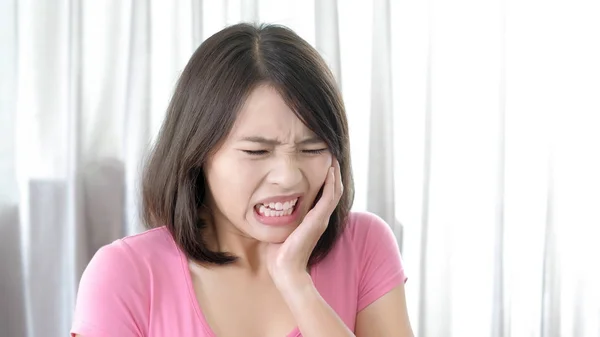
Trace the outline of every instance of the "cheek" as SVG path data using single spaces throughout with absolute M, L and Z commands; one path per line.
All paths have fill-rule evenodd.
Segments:
M 311 186 L 311 190 L 317 190 L 313 193 L 319 192 L 318 191 L 325 182 L 329 168 L 332 166 L 332 157 L 330 154 L 312 162 L 311 167 L 308 171 L 311 175 L 308 177 Z
M 211 163 L 210 172 L 207 172 L 209 182 L 213 197 L 217 206 L 221 212 L 233 217 L 237 217 L 239 212 L 244 212 L 249 201 L 256 186 L 258 175 L 254 166 L 250 165 L 244 165 L 233 158 L 219 158 L 222 160 L 216 160 Z

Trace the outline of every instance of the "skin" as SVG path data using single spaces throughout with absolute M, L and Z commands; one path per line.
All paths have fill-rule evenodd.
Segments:
M 327 226 L 328 220 L 340 199 L 343 189 L 337 160 L 330 154 L 325 143 L 315 138 L 313 133 L 298 119 L 275 90 L 268 86 L 259 86 L 249 97 L 241 111 L 231 133 L 205 166 L 206 177 L 210 190 L 209 207 L 214 210 L 215 225 L 209 235 L 216 249 L 227 250 L 240 258 L 235 264 L 218 267 L 198 264 L 190 260 L 189 265 L 197 298 L 207 321 L 217 336 L 286 336 L 297 326 L 304 337 L 316 337 L 355 336 L 322 298 L 312 282 L 307 265 L 311 252 Z M 400 285 L 358 313 L 356 324 L 356 337 L 413 337 L 407 314 L 404 286 Z M 254 215 L 254 206 L 265 197 L 302 193 L 304 200 L 299 206 L 300 215 L 295 222 L 277 227 L 261 224 Z M 309 209 L 322 186 L 324 193 L 314 208 Z M 257 137 L 267 138 L 272 142 L 257 142 Z
M 324 182 L 329 168 L 333 165 L 333 159 L 324 142 L 316 137 L 294 114 L 280 97 L 275 90 L 267 86 L 259 86 L 249 97 L 242 108 L 231 132 L 216 152 L 209 160 L 204 169 L 211 196 L 208 202 L 215 218 L 216 243 L 219 249 L 232 252 L 249 266 L 259 268 L 263 266 L 262 261 L 264 250 L 272 243 L 283 243 L 298 226 L 302 217 L 295 222 L 285 226 L 264 226 L 255 217 L 254 206 L 262 200 L 269 197 L 302 193 L 305 201 L 301 203 L 301 215 L 306 214 Z

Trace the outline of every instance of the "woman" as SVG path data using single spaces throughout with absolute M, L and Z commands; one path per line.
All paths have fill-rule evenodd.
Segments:
M 397 245 L 389 226 L 373 214 L 350 212 L 353 196 L 348 130 L 344 107 L 333 77 L 322 59 L 312 47 L 290 30 L 279 26 L 238 24 L 222 30 L 205 41 L 193 55 L 180 77 L 164 123 L 143 177 L 143 213 L 150 230 L 115 242 L 99 250 L 86 269 L 80 283 L 72 334 L 85 337 L 130 336 L 293 336 L 316 337 L 320 336 L 399 337 L 412 336 L 407 314 L 404 289 L 405 277 Z

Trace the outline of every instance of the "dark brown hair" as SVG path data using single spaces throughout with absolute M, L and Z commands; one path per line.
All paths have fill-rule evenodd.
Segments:
M 314 264 L 326 256 L 344 229 L 347 216 L 353 202 L 354 192 L 350 161 L 348 128 L 344 105 L 332 74 L 316 50 L 291 30 L 279 25 L 264 25 L 238 24 L 223 29 L 203 42 L 190 59 L 179 79 L 160 132 L 144 172 L 142 186 L 142 215 L 147 228 L 166 226 L 178 245 L 188 257 L 199 262 L 225 264 L 235 261 L 236 257 L 228 253 L 209 250 L 202 234 L 208 220 L 200 214 L 204 199 L 208 190 L 202 168 L 208 158 L 224 140 L 231 130 L 240 108 L 253 89 L 262 84 L 268 84 L 276 90 L 305 125 L 326 142 L 332 154 L 339 160 L 344 191 L 339 203 L 329 220 L 329 225 L 315 247 L 308 264 Z

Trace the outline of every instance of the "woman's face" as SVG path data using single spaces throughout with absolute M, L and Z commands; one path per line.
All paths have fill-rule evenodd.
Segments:
M 231 230 L 262 242 L 277 243 L 283 242 L 300 223 L 311 207 L 325 180 L 328 169 L 332 164 L 332 156 L 325 142 L 320 139 L 301 122 L 276 91 L 272 87 L 264 85 L 255 89 L 248 98 L 238 116 L 233 128 L 222 146 L 208 161 L 204 170 L 210 193 L 209 203 L 212 208 L 217 226 L 226 226 L 225 230 Z

